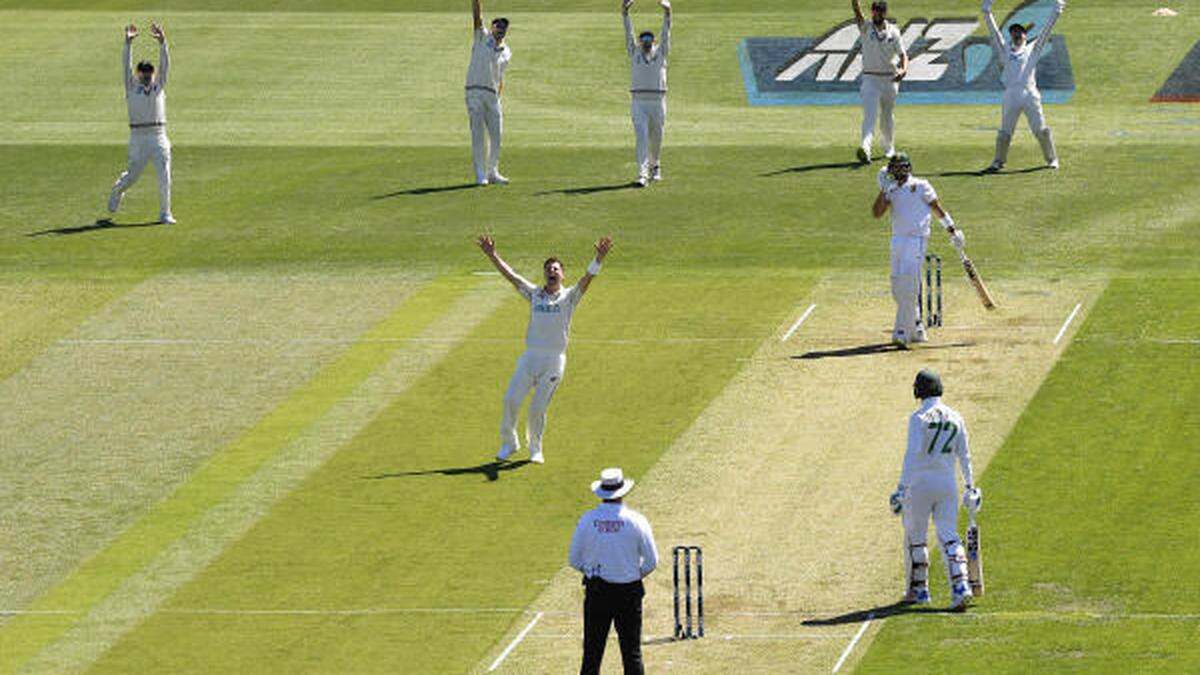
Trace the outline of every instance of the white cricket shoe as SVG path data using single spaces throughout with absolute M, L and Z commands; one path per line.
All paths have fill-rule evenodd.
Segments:
M 543 453 L 540 449 L 535 451 L 531 451 L 530 458 L 530 462 L 544 465 L 545 461 Z
M 911 343 L 924 343 L 928 341 L 927 335 L 924 329 L 922 329 L 917 331 L 913 337 L 908 341 Z
M 507 445 L 502 445 L 501 449 L 496 455 L 496 459 L 500 461 L 507 461 L 516 449 L 515 447 Z
M 949 610 L 957 612 L 962 612 L 966 610 L 973 596 L 969 586 L 964 582 L 958 582 L 952 589 L 952 600 Z
M 659 165 L 655 165 L 651 172 L 650 179 L 657 182 L 662 180 L 662 176 L 661 169 Z
M 913 604 L 920 605 L 925 605 L 930 604 L 931 600 L 929 592 L 927 588 L 911 589 L 901 598 L 901 604 L 909 605 Z
M 648 180 L 647 176 L 643 175 L 639 175 L 633 182 L 635 186 L 644 188 L 647 184 Z
M 998 161 L 994 161 L 981 172 L 987 174 L 995 173 L 999 172 L 1003 167 L 1005 163 Z
M 108 202 L 107 208 L 110 213 L 115 213 L 119 211 L 122 202 L 125 195 L 125 192 L 115 192 L 110 195 Z
M 505 185 L 509 184 L 509 180 L 498 172 L 498 170 L 494 170 L 487 176 L 487 180 L 490 184 L 497 185 Z
M 177 221 L 170 212 L 166 212 L 160 214 L 158 222 L 162 224 L 175 224 Z
M 488 186 L 489 182 L 487 177 L 477 177 L 475 185 L 480 186 Z
M 871 157 L 869 149 L 861 147 L 856 150 L 856 155 L 859 161 L 864 164 L 869 164 L 871 161 Z
M 1059 160 L 1056 158 L 1047 165 L 1049 169 L 1055 170 L 1059 169 L 1060 165 Z

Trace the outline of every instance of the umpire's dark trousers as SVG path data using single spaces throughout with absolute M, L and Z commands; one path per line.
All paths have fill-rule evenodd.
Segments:
M 581 675 L 599 675 L 610 625 L 615 623 L 622 655 L 625 675 L 644 675 L 644 670 L 641 650 L 643 585 L 641 580 L 629 583 L 610 583 L 598 577 L 585 578 L 586 593 L 584 607 L 584 643 Z

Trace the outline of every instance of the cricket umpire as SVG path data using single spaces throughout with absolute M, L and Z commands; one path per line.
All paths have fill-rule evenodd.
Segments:
M 571 541 L 569 559 L 571 566 L 583 573 L 586 592 L 584 607 L 584 642 L 581 675 L 599 674 L 610 625 L 615 623 L 626 675 L 642 675 L 644 671 L 641 650 L 643 579 L 658 566 L 658 553 L 651 528 L 645 516 L 623 505 L 623 498 L 634 486 L 634 480 L 624 477 L 621 468 L 606 468 L 591 486 L 592 491 L 602 500 L 601 504 L 584 514 L 578 524 Z

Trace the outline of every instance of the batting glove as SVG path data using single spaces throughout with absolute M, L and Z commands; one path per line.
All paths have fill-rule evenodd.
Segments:
M 962 500 L 964 508 L 971 512 L 976 512 L 981 508 L 982 502 L 982 490 L 977 487 L 969 487 L 964 492 Z
M 906 486 L 899 486 L 895 492 L 889 497 L 889 504 L 893 514 L 898 515 L 901 513 L 906 495 Z
M 965 237 L 960 229 L 954 229 L 949 235 L 951 245 L 957 250 L 962 250 L 965 242 Z
M 877 175 L 877 183 L 882 191 L 885 193 L 889 192 L 897 186 L 895 180 L 887 170 L 886 167 L 880 169 Z

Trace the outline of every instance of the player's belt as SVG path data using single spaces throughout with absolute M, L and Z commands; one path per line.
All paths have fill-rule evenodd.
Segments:
M 151 123 L 143 123 L 129 124 L 130 128 L 141 128 L 158 127 L 162 127 L 166 126 L 166 122 L 153 122 Z
M 477 85 L 467 85 L 465 90 L 482 90 L 487 91 L 494 94 L 499 94 L 496 90 L 490 87 Z

